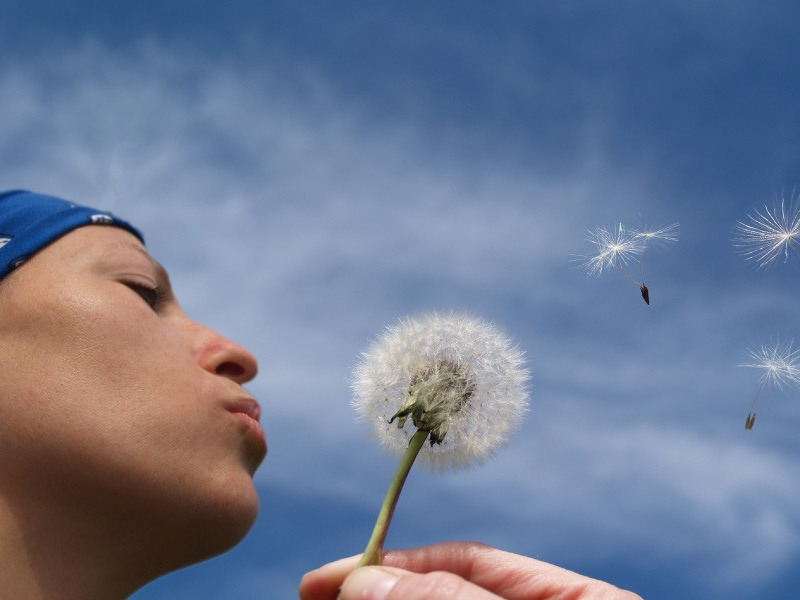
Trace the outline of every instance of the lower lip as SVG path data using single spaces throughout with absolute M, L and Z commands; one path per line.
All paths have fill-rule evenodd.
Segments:
M 265 433 L 262 427 L 258 421 L 245 413 L 237 412 L 232 414 L 237 417 L 244 426 L 246 430 L 257 442 L 259 448 L 259 452 L 262 456 L 266 454 L 267 450 L 267 446 Z

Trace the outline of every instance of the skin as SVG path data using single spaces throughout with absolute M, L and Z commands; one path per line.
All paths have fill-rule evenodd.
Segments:
M 438 544 L 421 548 L 384 553 L 381 567 L 364 567 L 353 570 L 359 557 L 344 559 L 326 565 L 305 575 L 300 583 L 299 596 L 302 600 L 436 600 L 642 600 L 639 596 L 607 584 L 540 561 L 470 542 Z
M 247 350 L 185 316 L 173 294 L 166 274 L 133 235 L 116 227 L 86 226 L 72 231 L 40 251 L 0 283 L 0 485 L 0 591 L 13 598 L 106 599 L 123 598 L 159 575 L 223 552 L 237 543 L 251 527 L 259 510 L 252 476 L 267 452 L 255 402 L 241 385 L 256 376 L 257 362 Z

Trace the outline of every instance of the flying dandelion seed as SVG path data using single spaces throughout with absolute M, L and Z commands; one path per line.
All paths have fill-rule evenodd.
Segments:
M 655 243 L 663 243 L 676 242 L 678 238 L 679 224 L 675 223 L 658 229 L 644 229 L 640 231 L 634 231 L 634 235 L 643 242 L 643 250 L 639 260 L 640 262 L 640 275 L 641 283 L 640 288 L 643 299 L 649 306 L 649 289 L 644 283 L 644 269 L 643 265 L 644 261 L 644 252 L 647 248 L 648 244 Z
M 635 232 L 627 230 L 621 223 L 619 226 L 610 231 L 602 226 L 589 231 L 587 240 L 595 247 L 595 253 L 585 259 L 584 265 L 590 275 L 601 275 L 607 268 L 614 268 L 626 278 L 641 288 L 641 284 L 626 268 L 627 264 L 634 259 L 639 257 L 646 249 L 642 239 L 636 236 Z
M 788 260 L 790 249 L 800 259 L 800 202 L 796 202 L 794 197 L 789 202 L 788 207 L 785 199 L 782 195 L 780 205 L 771 209 L 765 206 L 763 210 L 756 210 L 748 216 L 748 222 L 737 222 L 735 229 L 737 234 L 734 240 L 734 244 L 747 261 L 755 262 L 759 268 L 765 267 L 783 255 L 785 264 Z
M 649 246 L 661 242 L 672 242 L 677 241 L 679 224 L 675 223 L 662 228 L 637 230 L 626 228 L 621 222 L 613 231 L 600 227 L 589 231 L 587 240 L 595 247 L 595 253 L 588 257 L 584 257 L 583 265 L 590 275 L 599 275 L 608 268 L 613 268 L 638 287 L 644 301 L 649 305 L 650 301 L 648 286 L 644 282 L 643 255 Z M 639 278 L 635 277 L 628 269 L 628 263 L 635 260 L 639 265 Z
M 757 369 L 761 371 L 759 378 L 759 387 L 756 393 L 745 423 L 745 430 L 751 430 L 754 424 L 758 407 L 767 397 L 772 389 L 784 390 L 786 387 L 800 385 L 800 349 L 793 349 L 793 341 L 791 340 L 782 343 L 778 342 L 772 346 L 762 346 L 757 350 L 745 349 L 752 362 L 739 366 Z

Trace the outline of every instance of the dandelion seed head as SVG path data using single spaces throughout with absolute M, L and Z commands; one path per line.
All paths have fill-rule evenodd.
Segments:
M 405 319 L 387 329 L 364 353 L 353 374 L 352 388 L 354 393 L 352 404 L 360 419 L 369 422 L 381 446 L 401 456 L 418 427 L 405 421 L 416 418 L 409 400 L 413 393 L 415 398 L 427 398 L 424 413 L 417 407 L 417 418 L 435 418 L 442 425 L 430 435 L 439 441 L 423 446 L 417 459 L 421 464 L 440 469 L 461 468 L 485 461 L 507 442 L 509 435 L 518 427 L 527 408 L 529 372 L 524 366 L 524 355 L 497 327 L 481 319 L 456 313 L 430 313 L 414 318 Z
M 792 339 L 784 342 L 778 342 L 770 346 L 762 345 L 757 350 L 745 349 L 752 362 L 739 366 L 760 369 L 759 382 L 762 387 L 774 387 L 780 389 L 792 385 L 800 385 L 800 348 L 794 350 Z
M 783 255 L 784 263 L 788 261 L 790 248 L 800 259 L 800 204 L 793 199 L 789 203 L 787 208 L 785 197 L 781 197 L 780 205 L 772 208 L 765 206 L 763 210 L 756 210 L 748 216 L 748 221 L 738 222 L 735 227 L 736 235 L 734 239 L 734 244 L 747 261 L 752 261 L 759 267 L 765 267 Z

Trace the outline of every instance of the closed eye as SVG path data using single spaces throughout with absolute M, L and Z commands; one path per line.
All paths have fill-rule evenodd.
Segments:
M 137 282 L 130 282 L 125 282 L 125 284 L 128 287 L 144 300 L 152 310 L 158 312 L 165 300 L 165 295 L 160 288 L 150 285 Z

